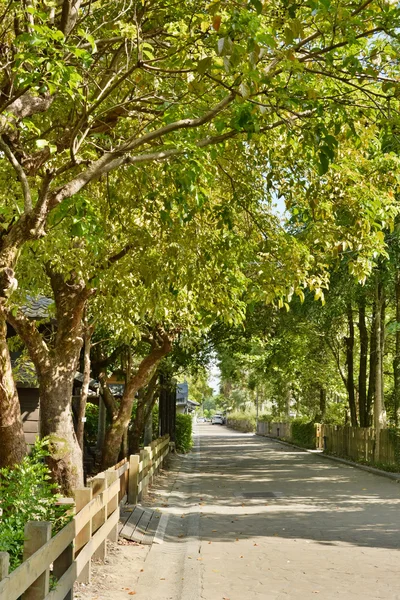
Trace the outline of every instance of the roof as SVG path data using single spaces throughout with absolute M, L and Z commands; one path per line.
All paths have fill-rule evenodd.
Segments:
M 22 310 L 25 316 L 29 318 L 36 319 L 48 319 L 51 315 L 51 310 L 49 310 L 49 307 L 54 304 L 54 300 L 41 295 L 35 297 L 27 295 L 26 299 L 26 303 L 22 306 Z

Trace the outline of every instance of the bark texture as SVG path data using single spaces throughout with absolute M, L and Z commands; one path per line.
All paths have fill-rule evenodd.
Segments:
M 350 304 L 347 308 L 347 314 L 349 331 L 349 335 L 345 338 L 346 348 L 347 379 L 347 388 L 350 412 L 351 420 L 351 424 L 354 428 L 358 426 L 356 405 L 354 381 L 354 331 L 353 312 Z
M 51 346 L 46 343 L 35 324 L 21 314 L 15 315 L 9 312 L 7 317 L 26 345 L 37 372 L 41 407 L 41 436 L 50 436 L 52 453 L 49 463 L 54 479 L 59 485 L 63 493 L 70 494 L 72 489 L 83 486 L 83 468 L 82 453 L 74 429 L 71 406 L 74 377 L 76 372 L 83 341 L 82 321 L 86 302 L 91 293 L 86 289 L 84 282 L 77 280 L 72 276 L 67 282 L 60 274 L 49 272 L 56 306 L 56 314 L 57 328 Z
M 395 290 L 396 312 L 396 330 L 395 353 L 393 361 L 394 385 L 393 395 L 394 405 L 394 416 L 396 427 L 399 422 L 400 398 L 400 270 L 396 271 Z
M 366 324 L 366 311 L 365 298 L 364 296 L 360 298 L 358 307 L 359 311 L 359 324 L 360 346 L 359 368 L 358 389 L 359 418 L 361 427 L 367 427 L 368 425 L 369 415 L 367 403 L 367 381 L 368 359 L 368 332 Z
M 0 441 L 0 468 L 10 466 L 21 461 L 27 453 L 27 447 L 25 441 L 18 395 L 11 368 L 11 361 L 7 344 L 6 339 L 7 328 L 5 320 L 0 316 Z

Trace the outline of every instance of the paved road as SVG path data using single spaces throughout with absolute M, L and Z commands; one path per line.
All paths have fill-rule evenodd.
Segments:
M 196 448 L 184 461 L 184 467 L 163 510 L 169 515 L 163 544 L 152 546 L 136 589 L 138 600 L 304 600 L 308 598 L 356 600 L 400 600 L 400 485 L 382 477 L 287 447 L 268 439 L 235 432 L 224 427 L 199 424 Z M 254 495 L 253 500 L 242 495 L 250 493 Z

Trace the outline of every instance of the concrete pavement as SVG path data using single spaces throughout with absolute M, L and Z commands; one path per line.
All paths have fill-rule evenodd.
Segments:
M 199 424 L 195 450 L 183 460 L 183 466 L 167 502 L 161 509 L 169 517 L 163 517 L 165 531 L 163 543 L 152 547 L 139 578 L 136 593 L 137 600 L 302 600 L 306 598 L 364 600 L 400 600 L 400 485 L 390 480 L 287 447 L 266 438 L 235 432 L 224 427 Z

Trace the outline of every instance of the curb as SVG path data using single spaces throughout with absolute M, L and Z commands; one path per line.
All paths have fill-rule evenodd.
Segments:
M 341 463 L 377 475 L 388 478 L 400 484 L 400 473 L 394 473 L 385 471 L 372 467 L 341 458 L 326 454 L 322 451 L 319 452 L 314 450 L 304 448 L 272 436 L 269 436 L 255 433 L 254 435 L 261 438 L 265 438 L 287 446 L 292 447 L 315 456 Z

